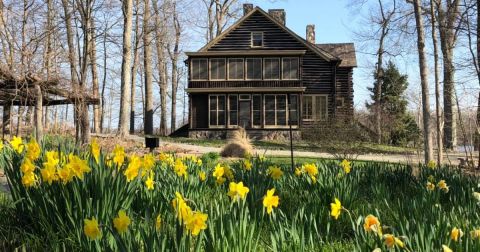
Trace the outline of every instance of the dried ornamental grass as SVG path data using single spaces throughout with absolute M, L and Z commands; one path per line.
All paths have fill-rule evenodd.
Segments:
M 220 154 L 223 157 L 233 157 L 242 158 L 249 155 L 253 153 L 253 148 L 250 140 L 245 129 L 241 128 L 237 129 L 239 130 L 234 131 L 231 137 L 228 142 L 223 148 Z

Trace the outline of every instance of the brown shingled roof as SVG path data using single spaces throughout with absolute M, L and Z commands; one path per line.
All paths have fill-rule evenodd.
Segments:
M 340 65 L 338 66 L 343 67 L 356 67 L 357 65 L 356 57 L 355 48 L 353 43 L 333 43 L 331 44 L 316 44 L 317 47 L 328 52 L 329 53 L 341 59 L 342 60 Z

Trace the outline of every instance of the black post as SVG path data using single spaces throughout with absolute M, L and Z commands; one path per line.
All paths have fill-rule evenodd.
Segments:
M 291 104 L 291 96 L 290 92 L 287 96 L 288 111 L 288 115 L 289 121 L 288 119 L 289 127 L 290 143 L 291 161 L 291 167 L 293 172 L 295 171 L 295 167 L 293 153 L 293 134 L 292 129 L 291 110 L 290 111 Z

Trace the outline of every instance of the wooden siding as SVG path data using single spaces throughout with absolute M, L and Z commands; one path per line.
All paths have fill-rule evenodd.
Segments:
M 337 68 L 337 87 L 336 85 L 337 92 L 337 97 L 344 99 L 344 103 L 343 107 L 337 109 L 337 117 L 346 119 L 353 117 L 353 84 L 352 80 L 353 68 Z
M 208 117 L 209 119 L 208 112 L 209 114 L 208 105 L 208 94 L 197 94 L 193 95 L 193 93 L 190 97 L 191 109 L 190 113 L 191 117 L 191 123 L 192 123 L 190 127 L 191 129 L 196 128 L 208 128 Z
M 272 81 L 266 80 L 250 80 L 244 81 L 238 80 L 240 81 L 190 81 L 188 87 L 191 88 L 215 88 L 238 87 L 273 87 L 271 88 L 279 87 L 283 88 L 284 87 L 302 87 L 302 81 L 298 80 L 276 80 Z

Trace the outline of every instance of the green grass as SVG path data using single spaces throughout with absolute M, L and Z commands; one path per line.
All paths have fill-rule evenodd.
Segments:
M 414 153 L 416 149 L 406 147 L 394 146 L 371 143 L 357 143 L 352 151 L 358 154 L 372 153 L 391 154 L 399 154 Z M 340 143 L 330 142 L 326 142 L 316 143 L 303 140 L 299 141 L 294 141 L 293 145 L 295 151 L 323 152 L 334 153 L 341 151 L 342 147 Z M 163 137 L 163 141 L 189 144 L 210 147 L 223 147 L 227 140 L 213 139 L 196 139 L 180 137 L 179 138 Z M 279 141 L 255 140 L 251 143 L 257 148 L 272 150 L 290 150 L 290 145 L 289 141 Z

